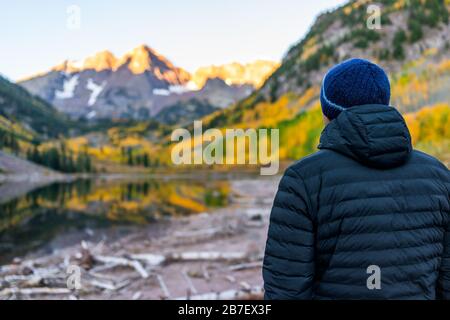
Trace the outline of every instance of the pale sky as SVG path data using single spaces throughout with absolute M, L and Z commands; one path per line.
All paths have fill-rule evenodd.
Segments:
M 81 60 L 101 50 L 111 50 L 117 57 L 141 44 L 147 44 L 165 56 L 177 66 L 193 71 L 200 66 L 228 63 L 234 61 L 246 63 L 258 59 L 280 60 L 289 48 L 303 37 L 318 14 L 347 2 L 343 0 L 143 0 L 97 0 L 93 1 L 83 0 L 27 0 L 3 1 L 0 10 L 0 73 L 10 79 L 15 80 L 40 72 L 45 71 L 65 60 Z M 67 11 L 72 4 L 80 8 L 80 29 L 70 29 L 76 21 Z

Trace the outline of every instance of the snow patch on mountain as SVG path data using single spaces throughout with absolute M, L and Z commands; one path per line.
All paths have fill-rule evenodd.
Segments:
M 195 91 L 199 90 L 198 89 L 193 82 L 189 82 L 185 85 L 173 85 L 169 86 L 169 90 L 171 93 L 178 94 L 182 94 L 188 92 Z
M 163 96 L 168 96 L 172 93 L 170 91 L 166 89 L 156 88 L 157 89 L 153 89 L 153 93 L 154 95 Z
M 194 82 L 190 81 L 184 85 L 170 85 L 168 89 L 164 89 L 160 88 L 153 89 L 153 94 L 155 95 L 164 96 L 168 96 L 172 94 L 176 94 L 179 95 L 185 93 L 194 91 L 198 91 L 199 89 Z
M 63 90 L 61 91 L 55 91 L 55 95 L 57 99 L 69 99 L 74 97 L 74 95 L 75 89 L 78 84 L 79 75 L 75 75 L 65 80 L 63 86 Z
M 96 111 L 93 111 L 89 112 L 86 116 L 86 118 L 90 120 L 96 117 L 97 113 Z
M 101 85 L 96 84 L 92 79 L 88 79 L 88 81 L 86 87 L 86 88 L 92 92 L 90 96 L 88 101 L 88 105 L 91 106 L 95 104 L 99 95 L 105 87 L 106 84 L 105 80 Z

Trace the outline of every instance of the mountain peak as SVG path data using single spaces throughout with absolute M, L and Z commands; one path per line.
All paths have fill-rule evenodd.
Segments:
M 99 52 L 92 56 L 87 58 L 84 62 L 83 67 L 83 69 L 92 69 L 96 71 L 109 70 L 113 70 L 116 68 L 117 62 L 118 62 L 116 57 L 109 51 L 108 50 L 104 50 L 104 51 Z
M 151 52 L 155 51 L 146 44 L 142 44 L 138 46 L 133 49 L 132 51 L 141 51 Z
M 73 61 L 65 60 L 60 64 L 52 68 L 52 71 L 58 71 L 68 73 L 74 73 L 86 70 L 93 70 L 97 71 L 110 70 L 115 71 L 120 67 L 125 66 L 134 74 L 141 74 L 147 71 L 153 72 L 159 78 L 171 81 L 178 81 L 182 83 L 186 82 L 190 79 L 190 75 L 185 71 L 176 67 L 167 59 L 152 48 L 145 44 L 143 44 L 133 49 L 120 58 L 118 58 L 111 52 L 107 50 L 98 52 L 82 61 Z M 169 74 L 171 70 L 175 74 Z
M 76 61 L 64 60 L 62 63 L 52 68 L 52 71 L 59 71 L 69 73 L 76 72 L 79 70 L 80 66 L 81 65 L 77 62 Z
M 169 69 L 175 69 L 174 65 L 162 55 L 152 48 L 145 44 L 143 44 L 129 51 L 121 60 L 120 65 L 127 64 L 130 71 L 136 74 L 140 74 L 146 71 L 153 71 L 157 70 L 162 73 Z
M 53 71 L 59 71 L 68 73 L 72 73 L 79 72 L 85 70 L 94 70 L 98 72 L 104 70 L 112 70 L 116 69 L 118 61 L 116 57 L 109 51 L 105 50 L 97 53 L 87 58 L 83 61 L 73 61 L 65 60 L 60 64 L 52 68 Z
M 151 70 L 153 50 L 146 45 L 140 45 L 132 50 L 122 58 L 123 64 L 128 64 L 128 68 L 135 74 L 140 74 L 146 71 Z

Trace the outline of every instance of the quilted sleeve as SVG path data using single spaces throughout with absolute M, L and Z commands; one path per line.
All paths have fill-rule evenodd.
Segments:
M 288 300 L 312 298 L 312 287 L 315 269 L 314 264 L 314 229 L 313 222 L 308 211 L 309 204 L 304 182 L 300 176 L 292 169 L 288 169 L 280 182 L 277 194 L 275 198 L 270 217 L 270 222 L 263 266 L 263 274 L 265 293 L 265 299 Z
M 440 299 L 450 300 L 450 171 L 448 171 L 447 179 L 446 184 L 449 198 L 449 202 L 446 208 L 447 220 L 444 238 L 444 250 L 441 262 L 440 270 L 437 288 L 437 298 Z

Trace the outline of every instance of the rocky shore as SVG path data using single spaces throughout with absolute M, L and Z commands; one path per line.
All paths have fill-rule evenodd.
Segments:
M 17 257 L 11 264 L 0 266 L 0 299 L 235 299 L 253 299 L 262 298 L 262 285 L 261 268 L 270 210 L 279 177 L 253 180 L 237 180 L 231 182 L 230 206 L 182 218 L 169 219 L 143 227 L 128 227 L 125 233 L 112 235 L 108 232 L 101 232 L 102 236 L 82 233 L 75 245 L 53 246 L 51 250 L 35 252 L 23 257 Z

